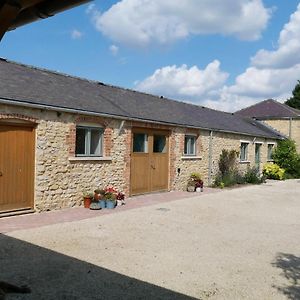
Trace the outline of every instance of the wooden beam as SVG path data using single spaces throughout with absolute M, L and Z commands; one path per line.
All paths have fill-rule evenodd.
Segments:
M 12 23 L 16 18 L 21 9 L 21 6 L 14 2 L 14 4 L 10 3 L 11 4 L 6 3 L 3 5 L 0 11 L 0 42 L 3 37 L 5 33 L 8 29 Z

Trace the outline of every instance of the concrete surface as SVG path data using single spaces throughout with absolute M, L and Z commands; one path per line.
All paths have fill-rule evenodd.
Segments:
M 260 186 L 249 186 L 196 197 L 142 207 L 114 214 L 103 215 L 87 219 L 16 231 L 0 235 L 0 269 L 1 279 L 19 284 L 28 284 L 33 291 L 31 295 L 11 295 L 6 299 L 176 299 L 300 299 L 300 180 L 290 180 L 283 182 L 270 182 Z

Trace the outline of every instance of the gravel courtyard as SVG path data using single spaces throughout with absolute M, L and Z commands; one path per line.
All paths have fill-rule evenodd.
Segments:
M 284 182 L 270 182 L 260 186 L 249 186 L 161 204 L 129 210 L 84 220 L 16 231 L 0 235 L 0 280 L 29 285 L 33 292 L 28 295 L 9 295 L 8 299 L 109 299 L 187 299 L 300 299 L 300 180 L 289 180 Z

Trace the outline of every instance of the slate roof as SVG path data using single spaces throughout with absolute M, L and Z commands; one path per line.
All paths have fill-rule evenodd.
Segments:
M 298 110 L 294 108 L 289 107 L 289 106 L 276 101 L 272 99 L 268 99 L 268 100 L 263 101 L 256 104 L 243 109 L 236 112 L 236 114 L 241 115 L 239 116 L 250 117 L 260 119 L 277 118 L 281 118 L 300 117 L 300 110 Z
M 83 114 L 89 112 L 109 115 L 113 117 L 123 117 L 135 120 L 148 121 L 182 126 L 221 131 L 240 133 L 255 136 L 259 136 L 271 138 L 283 138 L 279 133 L 251 119 L 246 119 L 238 115 L 223 112 L 182 102 L 159 97 L 152 95 L 118 87 L 107 85 L 99 82 L 87 80 L 55 72 L 24 65 L 2 59 L 0 59 L 0 100 L 9 100 L 20 104 L 43 105 L 54 110 L 58 108 L 74 109 Z

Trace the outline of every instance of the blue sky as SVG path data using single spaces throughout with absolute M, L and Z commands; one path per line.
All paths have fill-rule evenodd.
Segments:
M 6 34 L 0 45 L 0 56 L 15 61 L 62 72 L 119 86 L 148 92 L 227 111 L 233 111 L 268 98 L 274 98 L 282 102 L 290 96 L 292 90 L 300 76 L 300 8 L 299 1 L 251 0 L 131 0 L 114 1 L 95 1 L 42 21 L 33 23 Z

